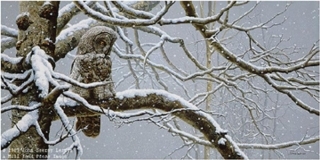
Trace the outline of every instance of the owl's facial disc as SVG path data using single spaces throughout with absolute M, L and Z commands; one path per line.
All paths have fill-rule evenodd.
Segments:
M 110 55 L 111 47 L 111 45 L 112 41 L 108 34 L 101 34 L 96 37 L 93 45 L 94 45 L 95 50 L 97 54 L 101 54 Z

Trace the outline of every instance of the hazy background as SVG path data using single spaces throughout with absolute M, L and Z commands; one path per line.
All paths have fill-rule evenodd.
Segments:
M 96 139 L 87 138 L 81 133 L 80 139 L 83 146 L 84 152 L 83 158 L 137 159 L 156 159 L 171 158 L 176 159 L 185 158 L 188 148 L 182 148 L 167 158 L 166 156 L 183 144 L 182 140 L 178 137 L 173 136 L 166 131 L 157 127 L 153 124 L 146 122 L 137 122 L 130 125 L 125 125 L 119 128 L 114 125 L 107 117 L 102 116 L 102 127 L 100 135 Z M 281 27 L 276 30 L 270 30 L 269 34 L 289 36 L 291 40 L 282 44 L 290 46 L 295 45 L 304 47 L 306 52 L 315 41 L 319 39 L 319 2 L 294 2 L 284 14 L 288 19 Z M 278 138 L 274 143 L 278 143 L 301 139 L 305 134 L 314 135 L 319 135 L 319 117 L 311 115 L 295 106 L 288 106 L 284 109 L 279 111 L 279 115 L 284 115 L 276 133 Z M 194 44 L 194 42 L 201 39 L 199 33 L 190 25 L 183 25 L 171 26 L 162 26 L 161 28 L 174 37 L 181 37 L 186 40 L 190 40 L 189 49 L 194 52 L 203 52 L 204 46 Z M 16 17 L 19 12 L 18 2 L 11 2 L 1 1 L 1 24 L 17 29 L 15 22 Z M 249 21 L 263 21 L 264 18 L 268 18 L 276 12 L 282 10 L 287 2 L 263 2 L 256 10 L 257 14 L 261 14 L 260 18 L 254 17 Z M 290 151 L 293 147 L 287 149 L 281 150 L 287 158 L 319 159 L 319 141 L 315 144 L 311 144 L 303 147 L 312 151 L 302 155 L 291 155 Z M 67 57 L 57 63 L 55 70 L 68 75 L 73 58 Z M 167 53 L 171 53 L 171 60 L 176 63 L 181 63 L 181 67 L 188 67 L 188 62 L 180 62 L 184 57 L 174 58 L 179 54 L 175 47 L 166 47 Z M 164 18 L 184 16 L 184 12 L 177 1 Z M 270 152 L 261 150 L 245 150 L 249 158 L 263 158 Z M 10 127 L 9 113 L 1 115 L 1 126 L 2 132 Z M 49 156 L 60 155 L 55 149 L 58 148 L 66 148 L 70 143 L 69 139 L 60 144 L 52 147 L 53 151 Z M 53 124 L 50 137 L 54 137 L 61 128 L 60 121 Z M 115 89 L 121 91 L 131 87 L 130 78 Z M 116 82 L 121 79 L 125 71 L 120 70 L 113 73 L 113 80 Z M 249 9 L 244 7 L 240 7 L 231 11 L 235 17 Z M 158 39 L 141 34 L 145 42 L 158 42 Z M 69 23 L 74 24 L 86 17 L 82 13 Z M 175 90 L 172 86 L 170 92 L 183 96 L 180 90 Z M 228 119 L 216 119 L 224 129 L 224 121 L 228 121 Z M 15 49 L 5 51 L 6 54 L 15 55 Z M 147 81 L 141 86 L 144 88 L 151 88 Z M 2 150 L 2 158 L 6 158 L 7 150 Z M 319 108 L 317 103 L 312 102 L 312 107 Z M 153 14 L 161 8 L 158 5 L 153 11 Z M 224 2 L 217 6 L 219 8 L 226 6 Z M 61 7 L 68 3 L 64 1 L 59 5 Z M 113 58 L 116 62 L 119 58 L 113 54 Z M 269 45 L 273 41 L 269 39 L 270 40 L 265 42 Z M 203 147 L 199 147 L 201 156 Z M 68 158 L 73 158 L 74 154 L 70 154 Z M 276 155 L 272 155 L 273 159 L 278 157 Z M 234 139 L 240 141 L 245 142 L 235 137 Z M 194 2 L 195 6 L 199 2 Z M 113 67 L 117 67 L 115 62 Z M 204 87 L 200 83 L 199 87 Z M 118 39 L 117 43 L 121 44 Z M 319 68 L 315 71 L 319 72 Z M 282 100 L 287 102 L 287 99 Z

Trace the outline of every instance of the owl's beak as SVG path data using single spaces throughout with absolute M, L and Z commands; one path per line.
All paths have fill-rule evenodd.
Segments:
M 105 52 L 105 55 L 107 58 L 110 57 L 110 53 L 112 52 Z
M 109 48 L 106 47 L 103 49 L 103 53 L 107 56 L 109 56 L 111 51 L 111 48 L 107 47 Z

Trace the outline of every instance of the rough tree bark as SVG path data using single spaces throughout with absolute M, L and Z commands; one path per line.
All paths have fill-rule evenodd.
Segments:
M 18 17 L 16 22 L 19 29 L 18 41 L 16 45 L 17 51 L 17 56 L 26 57 L 33 47 L 39 45 L 49 55 L 53 55 L 55 48 L 54 44 L 56 36 L 56 27 L 59 5 L 59 1 L 53 1 L 49 3 L 45 3 L 42 1 L 20 1 L 20 14 Z M 34 127 L 31 127 L 27 132 L 23 134 L 10 144 L 9 158 L 21 159 L 24 158 L 47 158 L 48 154 L 47 150 L 48 146 L 38 134 Z M 52 107 L 48 104 L 39 109 L 39 118 L 38 120 L 42 130 L 46 138 L 49 138 L 50 128 L 52 120 L 52 116 L 50 111 Z M 19 105 L 25 105 L 27 106 L 35 102 L 40 102 L 43 100 L 38 97 L 37 88 L 33 85 L 27 93 L 19 95 L 12 100 L 12 104 Z M 12 125 L 18 122 L 26 112 L 18 110 L 12 110 Z M 23 66 L 21 72 L 28 68 L 28 66 Z

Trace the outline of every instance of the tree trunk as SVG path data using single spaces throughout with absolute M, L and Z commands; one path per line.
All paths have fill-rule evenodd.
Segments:
M 16 22 L 19 29 L 18 41 L 16 45 L 17 51 L 17 56 L 25 57 L 31 50 L 35 46 L 40 46 L 49 55 L 53 55 L 55 47 L 54 45 L 56 34 L 56 27 L 59 4 L 59 2 L 55 2 L 45 3 L 41 1 L 38 2 L 34 1 L 22 1 L 20 4 L 20 14 L 17 18 Z M 47 153 L 48 145 L 44 141 L 37 133 L 35 127 L 31 127 L 28 131 L 20 136 L 11 143 L 9 151 L 9 159 L 22 159 L 30 158 L 35 159 L 39 158 L 43 159 L 48 157 L 48 151 Z M 38 97 L 37 88 L 34 84 L 28 90 L 28 92 L 21 94 L 12 100 L 12 104 L 29 106 L 31 104 L 35 102 L 41 102 L 41 98 Z M 49 104 L 47 105 L 44 104 L 39 110 L 39 119 L 38 121 L 44 134 L 47 139 L 49 138 L 50 128 L 53 117 L 50 113 L 51 108 Z M 12 125 L 16 124 L 26 113 L 25 111 L 12 110 Z M 23 70 L 30 69 L 30 66 L 22 66 Z M 16 83 L 22 83 L 21 81 Z

